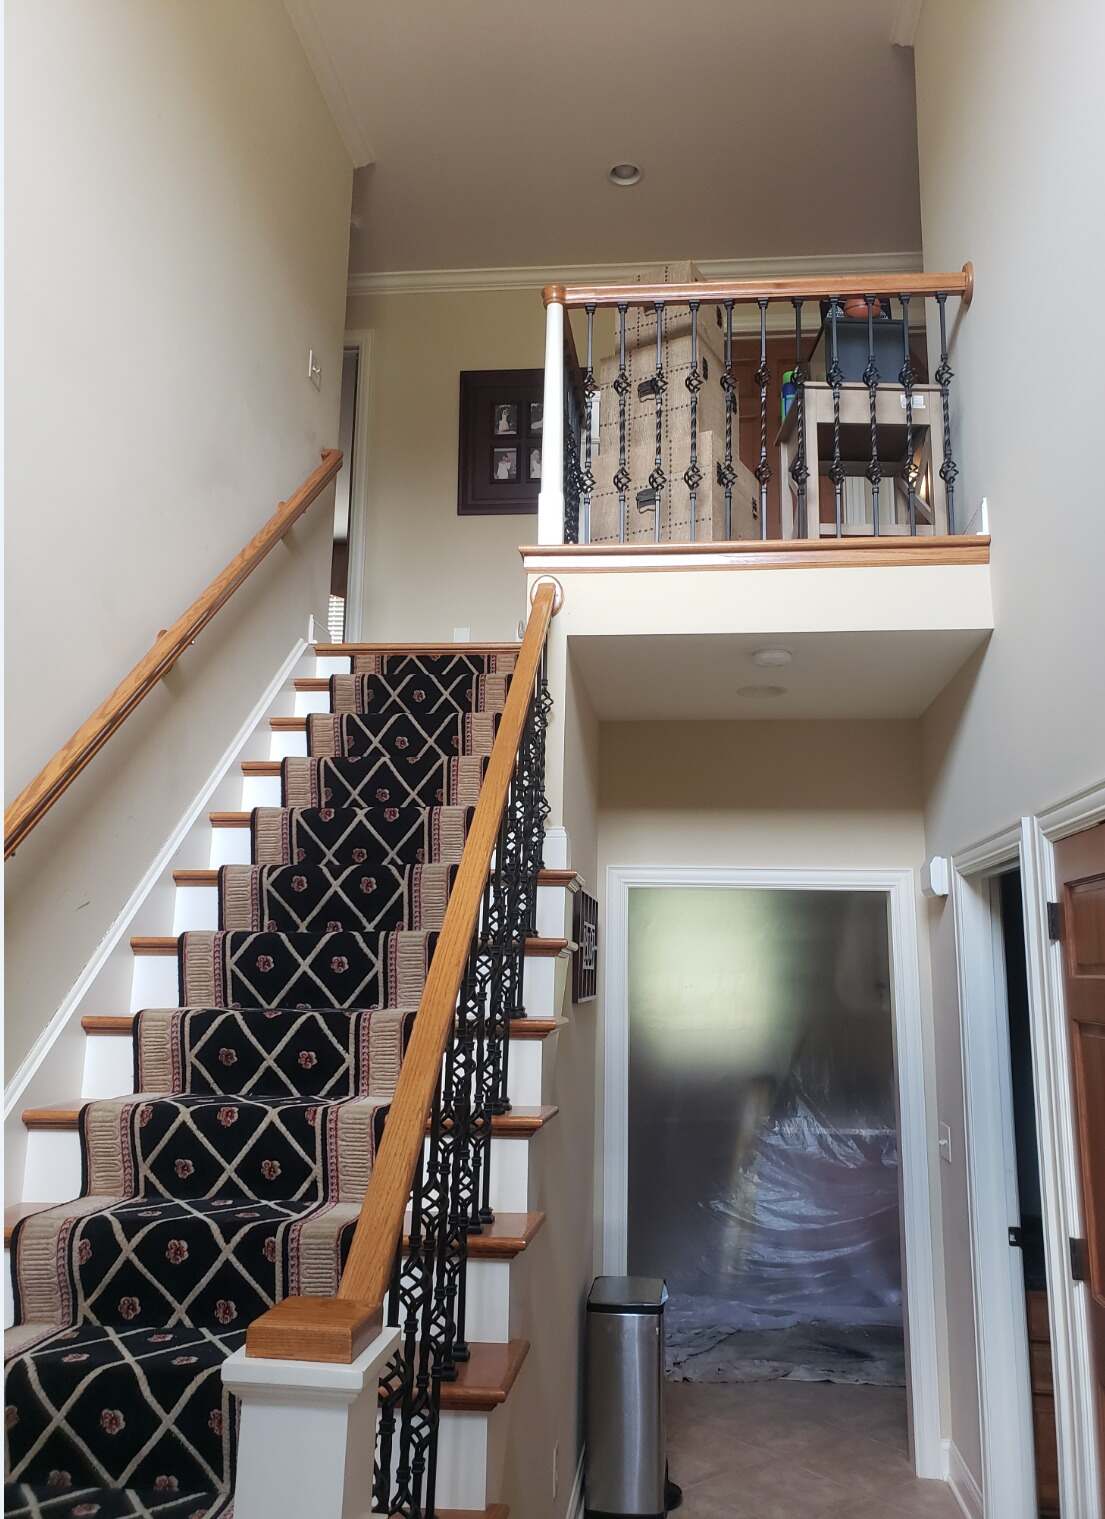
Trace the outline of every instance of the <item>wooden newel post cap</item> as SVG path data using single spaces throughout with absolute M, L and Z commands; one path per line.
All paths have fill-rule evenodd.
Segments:
M 544 287 L 542 294 L 543 302 L 546 307 L 553 303 L 564 304 L 566 296 L 565 287 L 561 284 L 551 284 Z
M 249 1326 L 246 1337 L 246 1355 L 250 1357 L 351 1364 L 382 1329 L 382 1309 L 368 1304 L 342 1298 L 308 1297 L 290 1297 L 279 1302 Z

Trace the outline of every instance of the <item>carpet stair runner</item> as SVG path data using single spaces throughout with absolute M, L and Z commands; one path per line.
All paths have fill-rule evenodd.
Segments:
M 283 761 L 281 808 L 256 809 L 251 819 L 252 865 L 224 866 L 218 876 L 219 930 L 181 934 L 178 946 L 180 1007 L 143 1011 L 134 1020 L 135 1095 L 84 1104 L 79 1119 L 83 1183 L 80 1198 L 19 1219 L 12 1236 L 16 1321 L 7 1338 L 5 1513 L 63 1519 L 140 1515 L 158 1519 L 213 1519 L 232 1510 L 237 1413 L 220 1380 L 221 1363 L 243 1343 L 248 1324 L 286 1294 L 333 1294 L 369 1177 L 513 665 L 512 655 L 360 656 L 351 675 L 330 679 L 332 713 L 308 718 L 308 758 Z

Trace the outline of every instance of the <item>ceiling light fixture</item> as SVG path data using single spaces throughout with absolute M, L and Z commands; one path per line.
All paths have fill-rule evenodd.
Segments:
M 768 684 L 755 684 L 738 687 L 736 693 L 739 697 L 751 699 L 764 699 L 780 697 L 787 693 L 783 686 Z
M 767 647 L 754 651 L 751 656 L 752 662 L 759 667 L 768 668 L 781 668 L 790 664 L 793 656 L 789 650 L 781 647 Z
M 613 165 L 608 172 L 608 178 L 610 182 L 618 186 L 627 187 L 637 184 L 642 178 L 642 172 L 639 166 L 632 163 L 624 162 Z

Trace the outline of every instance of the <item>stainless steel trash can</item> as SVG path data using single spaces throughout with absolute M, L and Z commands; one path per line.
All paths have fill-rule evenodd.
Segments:
M 664 1281 L 652 1277 L 596 1277 L 588 1297 L 586 1331 L 586 1415 L 585 1510 L 589 1519 L 662 1519 L 678 1490 L 666 1491 L 666 1450 L 663 1396 L 664 1331 L 663 1312 L 668 1294 Z

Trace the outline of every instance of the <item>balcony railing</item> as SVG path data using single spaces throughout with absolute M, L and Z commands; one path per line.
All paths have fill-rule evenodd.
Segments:
M 643 543 L 897 535 L 945 536 L 963 530 L 957 514 L 948 299 L 969 306 L 974 276 L 969 263 L 959 273 L 625 286 L 550 286 L 545 289 L 546 325 L 543 474 L 538 523 L 540 543 Z

